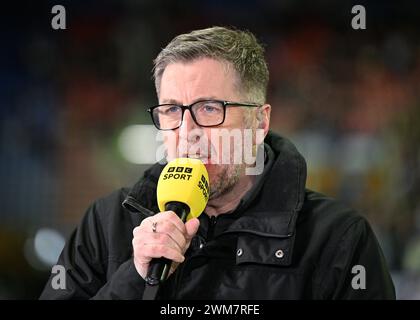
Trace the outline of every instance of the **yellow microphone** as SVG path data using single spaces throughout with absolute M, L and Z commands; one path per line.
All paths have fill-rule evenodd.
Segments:
M 198 216 L 202 213 L 206 206 L 209 195 L 209 180 L 207 170 L 201 160 L 190 158 L 179 158 L 169 162 L 164 168 L 157 183 L 157 200 L 160 211 L 173 210 L 168 208 L 174 205 L 182 207 L 188 216 L 184 218 L 180 216 L 181 220 L 185 221 Z
M 204 210 L 207 204 L 209 196 L 209 182 L 208 173 L 204 165 L 201 160 L 192 158 L 177 158 L 167 164 L 162 171 L 159 178 L 157 186 L 157 200 L 160 211 L 174 211 L 180 219 L 184 222 L 192 218 L 198 217 Z M 150 286 L 155 286 L 166 279 L 169 273 L 172 261 L 165 258 L 155 258 L 150 261 L 146 282 Z

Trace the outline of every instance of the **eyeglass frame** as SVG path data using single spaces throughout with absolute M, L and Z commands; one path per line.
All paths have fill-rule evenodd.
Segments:
M 183 118 L 185 110 L 189 110 L 192 117 L 195 123 L 201 127 L 214 127 L 223 124 L 225 120 L 226 116 L 226 106 L 251 107 L 259 107 L 263 106 L 259 104 L 247 103 L 242 103 L 222 100 L 208 99 L 199 100 L 189 105 L 176 104 L 174 103 L 161 104 L 153 106 L 147 109 L 151 116 L 153 123 L 158 130 L 166 131 L 179 129 L 183 122 Z M 223 118 L 221 122 L 217 124 L 211 125 L 202 125 L 197 122 L 194 112 L 192 112 L 192 106 L 201 102 L 217 102 L 223 104 Z M 162 106 L 175 106 L 180 107 L 182 111 L 180 124 L 177 127 L 169 129 L 160 129 L 156 124 L 153 115 L 153 110 Z

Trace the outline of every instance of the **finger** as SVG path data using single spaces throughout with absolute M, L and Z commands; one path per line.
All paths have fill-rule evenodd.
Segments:
M 185 225 L 184 224 L 180 218 L 172 211 L 164 211 L 166 212 L 161 212 L 151 217 L 145 218 L 147 219 L 142 220 L 141 224 L 133 230 L 133 235 L 135 235 L 135 233 L 141 231 L 138 229 L 144 229 L 149 232 L 149 231 L 153 230 L 153 224 L 156 224 L 156 227 L 162 225 L 162 223 L 170 223 L 182 233 L 186 233 Z
M 177 216 L 175 212 L 171 211 L 165 211 L 157 214 L 153 217 L 155 217 L 159 219 L 156 221 L 166 220 L 164 221 L 169 221 L 175 225 L 181 233 L 185 233 L 186 231 L 184 222 Z
M 183 234 L 171 221 L 164 220 L 162 221 L 158 221 L 155 228 L 157 232 L 153 232 L 153 227 L 148 225 L 148 223 L 140 225 L 138 231 L 134 232 L 134 237 L 139 237 L 144 238 L 151 234 L 165 234 L 169 236 L 172 240 L 172 241 L 176 242 L 181 249 L 184 248 L 187 242 L 187 237 L 186 230 Z
M 133 229 L 133 237 L 135 237 L 140 233 L 142 228 L 141 229 L 144 219 L 141 224 Z
M 199 228 L 200 223 L 198 219 L 196 218 L 192 218 L 185 223 L 185 226 L 187 234 L 187 239 L 190 240 L 194 237 L 197 232 Z
M 149 244 L 145 243 L 143 246 L 142 255 L 153 258 L 157 258 L 164 257 L 173 261 L 175 261 L 181 263 L 185 260 L 184 256 L 177 250 L 171 247 L 165 246 L 166 245 L 154 244 Z
M 170 246 L 180 251 L 183 251 L 187 243 L 187 241 L 184 236 L 185 235 L 180 234 L 178 230 L 174 230 L 172 234 L 157 232 L 156 233 L 152 232 L 144 232 L 140 234 L 133 238 L 133 243 L 137 245 L 141 245 L 141 243 L 160 244 Z
M 137 255 L 144 255 L 145 246 L 150 246 L 154 245 L 168 247 L 179 252 L 183 252 L 183 248 L 182 248 L 167 235 L 165 234 L 150 233 L 144 236 L 140 236 L 136 238 L 133 238 L 132 243 L 133 248 Z

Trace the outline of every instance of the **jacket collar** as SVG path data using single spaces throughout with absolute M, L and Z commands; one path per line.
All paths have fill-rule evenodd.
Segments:
M 297 218 L 297 214 L 300 210 L 303 204 L 305 192 L 306 174 L 306 163 L 304 159 L 293 144 L 288 140 L 270 131 L 265 140 L 265 144 L 272 150 L 271 154 L 274 158 L 272 165 L 268 168 L 269 172 L 265 172 L 265 176 L 257 196 L 246 208 L 242 217 L 233 223 L 228 230 L 232 231 L 247 231 L 255 234 L 281 238 L 291 236 L 294 232 Z
M 250 203 L 240 209 L 243 214 L 230 226 L 226 232 L 243 232 L 272 237 L 284 238 L 293 235 L 296 225 L 297 215 L 303 204 L 305 191 L 306 173 L 306 161 L 289 140 L 270 131 L 264 140 L 274 153 L 274 162 L 261 183 L 258 194 Z M 123 202 L 123 206 L 130 211 L 139 213 L 145 216 L 150 216 L 159 211 L 156 198 L 156 192 L 157 182 L 164 165 L 157 163 L 144 173 L 143 178 L 133 186 Z

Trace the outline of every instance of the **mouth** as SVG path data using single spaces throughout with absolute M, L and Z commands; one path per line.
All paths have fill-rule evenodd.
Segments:
M 204 164 L 214 164 L 214 156 L 216 153 L 213 147 L 214 146 L 204 147 L 198 148 L 193 146 L 193 147 L 186 148 L 182 149 L 178 148 L 178 156 L 181 157 L 195 159 L 201 160 Z
M 202 154 L 188 154 L 186 155 L 182 155 L 182 157 L 188 158 L 201 160 L 204 164 L 208 164 L 210 163 L 210 159 L 208 155 Z

